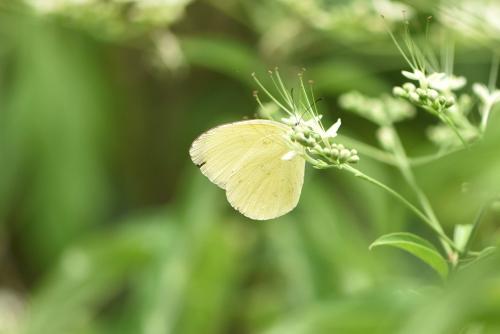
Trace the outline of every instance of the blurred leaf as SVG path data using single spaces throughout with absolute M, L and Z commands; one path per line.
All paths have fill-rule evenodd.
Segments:
M 315 266 L 311 267 L 314 271 L 314 276 L 318 286 L 318 293 L 322 295 L 334 291 L 343 293 L 361 290 L 373 284 L 373 279 L 381 265 L 373 263 L 374 259 L 366 249 L 367 242 L 364 238 L 362 229 L 358 224 L 357 217 L 349 204 L 349 200 L 342 196 L 333 178 L 323 179 L 324 175 L 314 175 L 306 180 L 301 200 L 297 209 L 299 220 L 295 228 L 300 228 L 299 233 L 303 238 L 306 247 L 304 251 L 309 254 L 310 260 Z
M 219 203 L 224 196 L 223 192 L 208 181 L 193 166 L 193 171 L 186 179 L 182 202 L 178 203 L 175 208 L 175 220 L 163 223 L 175 223 L 179 233 L 174 235 L 171 241 L 169 251 L 159 253 L 148 269 L 143 272 L 134 288 L 134 296 L 127 309 L 135 315 L 131 325 L 125 318 L 123 326 L 129 328 L 130 333 L 144 332 L 148 334 L 185 333 L 220 333 L 227 325 L 228 316 L 231 312 L 233 303 L 238 303 L 238 300 L 233 298 L 233 293 L 241 273 L 240 256 L 246 245 L 240 238 L 237 221 L 232 221 L 226 225 L 222 215 L 222 207 Z
M 24 254 L 35 272 L 46 270 L 52 258 L 58 255 L 66 245 L 86 231 L 90 226 L 98 224 L 105 216 L 108 186 L 104 176 L 102 155 L 105 151 L 105 133 L 108 88 L 100 68 L 94 44 L 75 32 L 61 29 L 45 21 L 21 16 L 15 29 L 8 31 L 16 46 L 9 54 L 12 62 L 11 81 L 0 124 L 0 149 L 5 173 L 0 173 L 0 194 L 3 202 L 11 202 L 14 208 L 19 205 L 23 207 L 23 211 L 17 213 L 21 242 L 29 244 L 30 251 Z
M 460 269 L 464 269 L 478 262 L 483 260 L 488 257 L 494 254 L 497 249 L 497 247 L 491 246 L 492 247 L 487 247 L 479 252 L 479 253 L 475 254 L 469 259 L 464 259 L 461 264 Z
M 448 272 L 448 265 L 446 261 L 439 253 L 433 245 L 426 240 L 411 233 L 399 232 L 382 236 L 370 245 L 370 250 L 375 247 L 384 246 L 390 246 L 404 250 L 420 259 L 431 267 L 444 279 L 446 279 Z
M 180 40 L 182 48 L 185 54 L 187 61 L 195 65 L 206 67 L 212 70 L 221 72 L 245 84 L 253 86 L 252 73 L 261 69 L 262 65 L 257 61 L 258 57 L 255 53 L 245 45 L 236 40 L 225 39 L 209 37 L 182 37 Z
M 348 60 L 336 60 L 322 63 L 318 63 L 308 68 L 308 77 L 314 80 L 316 89 L 321 92 L 332 94 L 340 94 L 350 90 L 354 90 L 371 95 L 377 95 L 390 90 L 390 86 L 382 79 L 376 76 L 373 71 L 365 67 L 365 65 Z
M 58 264 L 39 288 L 32 300 L 26 325 L 23 333 L 30 334 L 48 333 L 59 334 L 70 333 L 79 331 L 86 327 L 89 321 L 124 288 L 125 283 L 132 277 L 138 274 L 148 266 L 155 255 L 167 250 L 171 245 L 170 240 L 175 240 L 175 231 L 172 226 L 164 225 L 164 218 L 159 221 L 154 215 L 153 218 L 142 217 L 131 223 L 119 227 L 113 230 L 105 232 L 74 245 L 64 253 Z
M 331 333 L 354 334 L 376 333 L 380 334 L 393 333 L 408 311 L 411 301 L 416 297 L 409 294 L 403 294 L 397 295 L 383 289 L 379 289 L 379 292 L 374 292 L 369 294 L 357 296 L 351 296 L 348 298 L 336 298 L 332 300 L 312 305 L 293 314 L 284 318 L 268 330 L 263 332 L 266 334 L 290 334 Z
M 422 333 L 431 334 L 454 333 L 464 332 L 465 328 L 475 324 L 481 326 L 481 333 L 497 333 L 500 325 L 499 311 L 500 307 L 500 282 L 499 259 L 498 254 L 482 260 L 474 266 L 457 272 L 449 281 L 444 290 L 426 294 L 423 299 L 405 320 L 405 324 L 397 334 L 418 334 Z
M 473 225 L 472 224 L 460 225 L 460 224 L 455 226 L 454 233 L 454 242 L 458 249 L 458 250 L 463 251 L 468 242 L 470 237 L 471 237 L 471 233 L 473 229 Z

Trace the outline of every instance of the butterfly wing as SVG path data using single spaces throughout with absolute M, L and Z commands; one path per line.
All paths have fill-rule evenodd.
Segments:
M 193 144 L 190 151 L 193 162 L 199 166 L 203 174 L 216 184 L 225 189 L 229 203 L 236 209 L 249 218 L 260 220 L 272 219 L 291 211 L 298 203 L 303 182 L 305 162 L 301 157 L 297 156 L 290 160 L 280 160 L 289 150 L 284 138 L 288 127 L 278 122 L 263 120 L 250 120 L 223 125 L 203 133 Z
M 282 160 L 281 157 L 289 150 L 285 143 L 266 143 L 262 140 L 248 156 L 240 167 L 230 178 L 226 188 L 227 199 L 232 206 L 246 216 L 255 220 L 265 220 L 275 218 L 285 214 L 292 210 L 298 203 L 303 183 L 304 176 L 305 162 L 301 157 L 297 156 L 290 160 Z

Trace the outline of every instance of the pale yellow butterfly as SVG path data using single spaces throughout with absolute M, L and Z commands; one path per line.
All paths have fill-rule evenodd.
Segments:
M 226 191 L 227 198 L 232 207 L 251 219 L 258 220 L 267 220 L 281 216 L 291 211 L 298 203 L 304 179 L 305 160 L 299 155 L 289 155 L 290 148 L 285 138 L 289 127 L 279 122 L 268 120 L 248 120 L 221 125 L 205 132 L 194 141 L 190 150 L 191 159 L 208 179 Z

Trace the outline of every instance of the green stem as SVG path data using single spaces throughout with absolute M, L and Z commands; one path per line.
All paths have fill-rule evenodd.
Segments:
M 463 250 L 463 254 L 467 256 L 470 246 L 470 245 L 485 214 L 487 210 L 487 209 L 491 203 L 491 201 L 488 201 L 482 205 L 475 219 L 473 226 L 466 243 Z
M 394 153 L 400 170 L 403 176 L 415 193 L 426 215 L 430 219 L 433 229 L 439 234 L 441 243 L 450 260 L 454 258 L 452 248 L 455 248 L 453 242 L 447 237 L 443 239 L 444 231 L 427 197 L 418 184 L 411 168 L 410 163 L 399 136 L 393 126 L 390 126 L 391 131 L 392 129 L 395 144 L 394 149 Z
M 349 171 L 355 176 L 371 183 L 386 191 L 387 192 L 397 199 L 413 212 L 435 232 L 438 234 L 441 239 L 446 241 L 452 248 L 455 248 L 453 241 L 447 237 L 441 229 L 437 229 L 435 225 L 431 219 L 414 205 L 396 191 L 384 184 L 374 179 L 360 171 L 349 165 L 345 165 L 347 166 L 343 166 L 343 169 Z
M 440 159 L 447 156 L 464 150 L 465 148 L 462 146 L 455 148 L 438 152 L 434 154 L 417 157 L 408 158 L 410 165 L 416 167 L 414 166 L 419 166 L 427 164 Z
M 487 103 L 483 105 L 481 115 L 482 113 L 482 116 L 480 126 L 480 130 L 483 135 L 486 131 L 488 121 L 491 110 L 493 107 L 494 106 L 490 104 L 492 103 Z
M 470 147 L 469 146 L 467 142 L 460 133 L 458 129 L 453 122 L 449 117 L 443 114 L 443 112 L 441 112 L 440 114 L 439 112 L 439 117 L 448 127 L 452 129 L 452 130 L 459 139 L 464 146 L 466 148 Z
M 387 164 L 394 166 L 397 166 L 394 157 L 390 154 L 377 148 L 370 145 L 364 143 L 360 141 L 344 135 L 338 135 L 336 138 L 338 142 L 345 145 L 349 147 L 355 147 L 363 155 Z

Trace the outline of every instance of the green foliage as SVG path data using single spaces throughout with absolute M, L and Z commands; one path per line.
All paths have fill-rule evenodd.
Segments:
M 500 259 L 497 251 L 499 206 L 483 204 L 497 201 L 500 187 L 498 144 L 500 138 L 498 108 L 492 109 L 482 138 L 468 149 L 456 148 L 456 136 L 445 133 L 450 142 L 437 148 L 426 139 L 427 129 L 443 125 L 427 114 L 409 108 L 406 102 L 383 96 L 402 83 L 400 73 L 404 66 L 374 6 L 388 2 L 355 0 L 339 2 L 289 0 L 273 1 L 175 1 L 155 13 L 144 10 L 136 16 L 139 1 L 39 1 L 69 5 L 47 14 L 33 6 L 34 1 L 0 1 L 0 334 L 27 334 L 304 333 L 398 333 L 402 334 L 493 333 L 500 332 Z M 463 255 L 455 265 L 428 243 L 433 231 L 421 223 L 418 216 L 375 187 L 341 171 L 306 171 L 305 185 L 298 207 L 291 214 L 266 224 L 249 221 L 230 208 L 223 193 L 202 176 L 188 158 L 189 145 L 198 134 L 223 121 L 235 121 L 252 116 L 258 108 L 251 94 L 256 87 L 250 74 L 279 66 L 283 77 L 294 77 L 305 66 L 305 77 L 312 80 L 327 125 L 342 117 L 342 128 L 337 142 L 359 150 L 359 169 L 401 193 L 413 203 L 418 199 L 396 171 L 399 166 L 391 151 L 373 144 L 377 127 L 395 121 L 417 180 L 433 205 L 445 233 L 456 230 L 455 244 Z M 408 6 L 408 19 L 433 15 L 454 30 L 474 33 L 457 35 L 456 73 L 487 84 L 493 44 L 499 38 L 490 18 L 478 21 L 463 0 L 456 6 L 448 0 L 440 2 L 417 1 Z M 371 247 L 392 246 L 411 253 L 448 280 L 439 283 L 433 273 L 400 251 L 368 251 L 371 240 L 377 240 Z M 482 116 L 476 112 L 481 101 L 472 96 L 456 103 L 475 125 Z M 390 122 L 382 121 L 376 109 L 393 106 Z M 165 64 L 175 58 L 179 66 L 158 68 L 150 65 L 159 59 Z M 397 30 L 400 11 L 385 22 Z M 355 89 L 354 102 L 339 97 Z M 487 0 L 473 4 L 486 14 Z M 430 42 L 440 42 L 432 25 Z M 474 18 L 458 26 L 454 18 Z M 491 44 L 474 44 L 475 36 Z M 164 45 L 160 36 L 170 36 Z
M 445 259 L 442 257 L 434 246 L 426 240 L 416 235 L 405 232 L 398 232 L 396 233 L 388 234 L 380 237 L 370 245 L 370 249 L 381 246 L 389 246 L 401 249 L 415 256 L 423 261 L 431 267 L 444 279 L 446 279 L 448 275 L 448 265 Z

